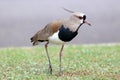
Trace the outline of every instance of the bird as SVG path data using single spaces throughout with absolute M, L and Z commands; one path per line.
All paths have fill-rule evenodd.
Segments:
M 59 67 L 59 75 L 62 75 L 61 64 L 62 64 L 61 60 L 62 62 L 62 53 L 64 46 L 65 43 L 69 42 L 75 38 L 77 36 L 79 28 L 81 27 L 81 25 L 85 23 L 89 25 L 90 27 L 91 25 L 88 21 L 87 23 L 86 16 L 84 13 L 79 12 L 75 12 L 71 10 L 64 8 L 62 8 L 66 11 L 72 14 L 69 18 L 65 19 L 58 20 L 52 21 L 46 25 L 43 29 L 39 30 L 32 38 L 31 36 L 31 41 L 33 45 L 33 46 L 38 45 L 40 45 L 38 44 L 42 42 L 46 42 L 45 45 L 45 49 L 49 64 L 49 68 L 48 69 L 50 74 L 52 74 L 52 66 L 48 51 L 48 44 L 51 43 L 56 44 L 60 44 L 61 46 L 61 48 L 59 54 L 59 62 L 60 60 Z

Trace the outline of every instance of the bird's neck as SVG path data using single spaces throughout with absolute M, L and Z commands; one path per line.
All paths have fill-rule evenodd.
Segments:
M 67 28 L 68 26 L 70 30 L 74 32 L 77 31 L 78 31 L 78 30 L 82 24 L 81 25 L 81 21 L 77 18 L 76 18 L 73 16 L 72 16 L 67 20 L 65 21 L 65 25 Z

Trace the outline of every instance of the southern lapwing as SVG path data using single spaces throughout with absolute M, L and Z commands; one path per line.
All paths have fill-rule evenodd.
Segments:
M 70 18 L 62 20 L 57 20 L 50 23 L 46 25 L 43 29 L 39 31 L 31 38 L 31 43 L 32 41 L 33 45 L 38 45 L 40 41 L 41 42 L 46 42 L 45 47 L 46 53 L 48 58 L 49 64 L 49 71 L 51 75 L 52 73 L 52 66 L 48 52 L 48 49 L 47 48 L 49 43 L 61 44 L 62 45 L 61 49 L 59 53 L 60 63 L 59 68 L 59 72 L 60 76 L 62 72 L 61 71 L 61 61 L 62 53 L 64 46 L 65 43 L 71 41 L 78 33 L 78 31 L 82 24 L 87 23 L 85 24 L 92 25 L 86 21 L 86 15 L 84 13 L 76 12 L 63 8 L 65 10 L 73 14 L 70 17 Z

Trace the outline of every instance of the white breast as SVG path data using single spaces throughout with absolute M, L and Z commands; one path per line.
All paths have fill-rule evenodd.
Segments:
M 65 42 L 59 39 L 58 35 L 59 31 L 57 31 L 57 32 L 53 34 L 53 35 L 48 38 L 48 39 L 50 43 L 59 44 L 64 44 Z

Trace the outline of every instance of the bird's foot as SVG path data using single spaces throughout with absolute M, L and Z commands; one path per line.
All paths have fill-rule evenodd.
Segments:
M 61 76 L 62 75 L 62 71 L 59 71 L 58 75 Z
M 49 69 L 49 73 L 52 74 L 52 66 L 50 64 L 48 71 Z

